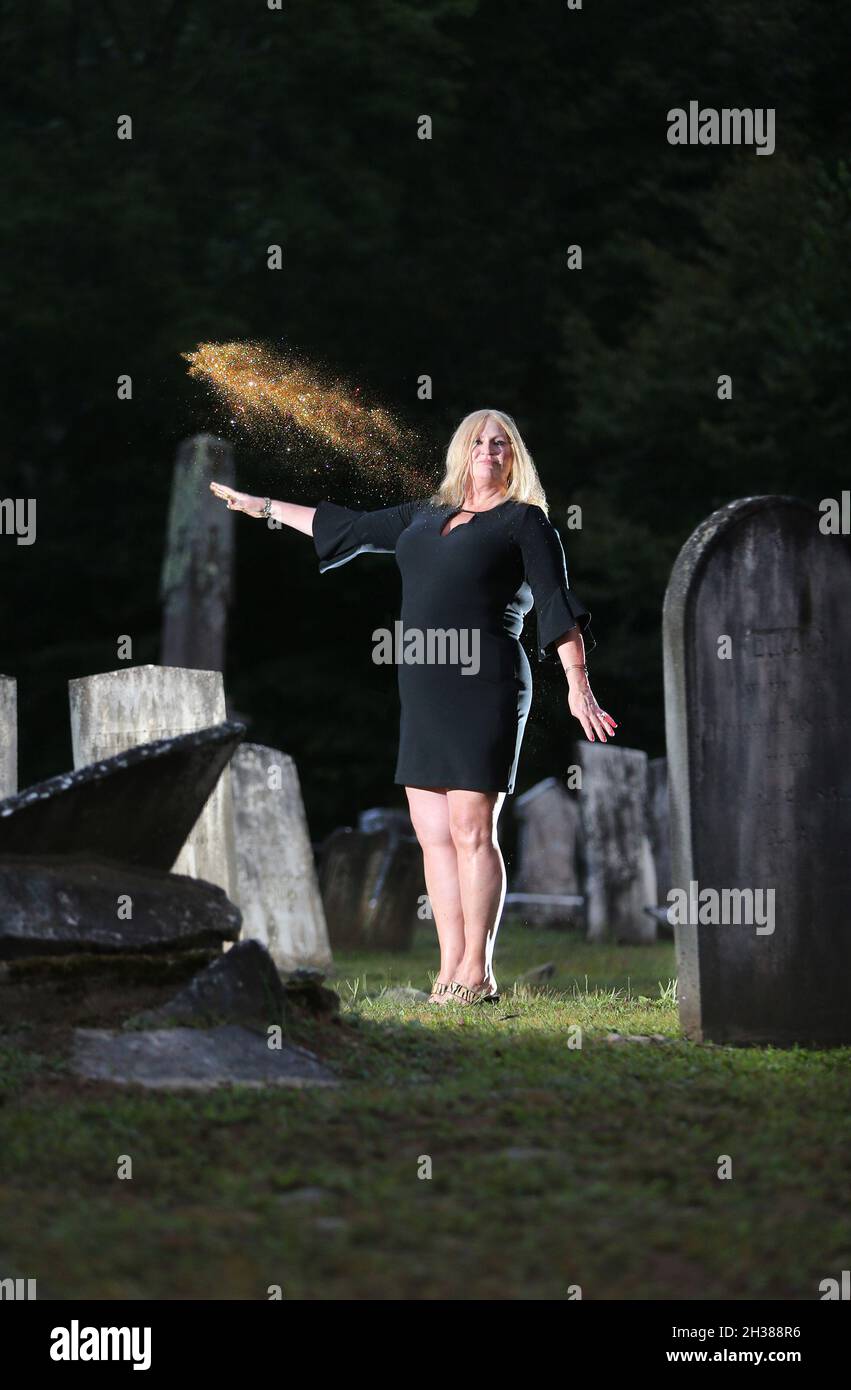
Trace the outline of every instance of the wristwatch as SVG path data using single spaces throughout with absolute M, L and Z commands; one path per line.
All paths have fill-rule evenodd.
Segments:
M 264 506 L 261 515 L 262 517 L 267 519 L 271 517 L 271 499 L 267 496 L 264 500 Z

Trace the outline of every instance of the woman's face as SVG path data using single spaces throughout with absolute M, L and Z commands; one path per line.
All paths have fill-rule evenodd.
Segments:
M 498 421 L 488 417 L 472 441 L 471 467 L 472 480 L 476 488 L 495 489 L 502 491 L 508 486 L 512 463 L 512 450 L 510 441 L 506 433 Z

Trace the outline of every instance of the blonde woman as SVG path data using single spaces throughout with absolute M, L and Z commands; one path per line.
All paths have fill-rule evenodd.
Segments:
M 480 1004 L 499 1000 L 493 968 L 494 945 L 505 893 L 506 875 L 495 827 L 506 794 L 513 793 L 520 749 L 532 695 L 531 667 L 519 640 L 525 615 L 536 608 L 538 660 L 561 663 L 568 686 L 567 705 L 590 741 L 613 738 L 617 722 L 596 703 L 588 678 L 584 656 L 596 645 L 590 631 L 590 612 L 569 587 L 561 539 L 549 519 L 546 498 L 532 458 L 511 416 L 492 408 L 467 414 L 455 430 L 447 451 L 444 478 L 433 496 L 365 512 L 324 500 L 314 507 L 254 497 L 213 482 L 210 488 L 234 510 L 272 518 L 312 537 L 322 574 L 365 552 L 395 553 L 403 584 L 401 620 L 405 646 L 397 668 L 401 715 L 395 783 L 405 787 L 412 822 L 423 854 L 425 879 L 440 947 L 440 967 L 430 999 L 432 1003 Z

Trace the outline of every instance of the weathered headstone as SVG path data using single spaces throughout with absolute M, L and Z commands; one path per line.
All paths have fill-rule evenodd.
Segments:
M 611 940 L 635 945 L 657 940 L 656 922 L 642 910 L 656 901 L 656 882 L 647 824 L 647 755 L 641 750 L 587 742 L 577 744 L 576 761 L 580 766 L 582 782 L 579 801 L 585 874 L 586 915 L 589 941 Z
M 845 637 L 851 602 L 851 543 L 847 537 L 821 534 L 817 509 L 795 497 L 767 496 L 740 499 L 713 513 L 692 533 L 675 562 L 663 605 L 666 727 L 670 787 L 673 889 L 693 895 L 701 916 L 689 907 L 687 923 L 676 927 L 681 1022 L 688 1037 L 721 1042 L 796 1044 L 851 1042 L 851 718 L 851 647 Z
M 410 836 L 415 834 L 409 812 L 402 808 L 392 807 L 373 807 L 358 813 L 357 827 L 359 831 L 370 832 L 387 829 L 396 833 Z
M 659 757 L 648 761 L 648 828 L 656 875 L 657 905 L 667 904 L 667 895 L 671 885 L 670 836 L 670 824 L 667 757 Z
M 17 714 L 16 679 L 0 674 L 0 799 L 16 794 L 18 777 L 17 762 Z
M 91 854 L 130 864 L 168 870 L 246 730 L 244 725 L 233 720 L 208 729 L 143 744 L 32 786 L 0 803 L 0 854 Z
M 307 965 L 328 972 L 333 965 L 321 895 L 297 770 L 293 759 L 281 751 L 255 744 L 242 744 L 232 762 L 237 868 L 237 888 L 234 896 L 243 913 L 242 939 L 256 939 L 266 946 L 279 971 L 286 973 Z
M 518 822 L 517 865 L 511 884 L 512 894 L 551 896 L 580 896 L 576 859 L 579 812 L 576 800 L 569 795 L 562 782 L 553 776 L 543 780 L 514 800 L 513 810 Z M 580 914 L 577 906 L 567 907 L 559 901 L 551 904 L 527 898 L 523 901 L 522 916 L 527 923 L 544 925 L 574 920 Z
M 152 740 L 173 737 L 227 722 L 222 672 L 191 670 L 153 665 L 142 665 L 68 681 L 74 766 L 78 768 Z M 230 769 L 225 768 L 172 866 L 173 871 L 219 884 L 232 899 L 236 892 L 236 861 Z
M 426 897 L 421 850 L 416 839 L 387 828 L 369 833 L 343 827 L 332 832 L 323 843 L 320 855 L 319 879 L 331 945 L 340 948 L 354 947 L 399 950 L 410 950 L 420 918 L 420 903 Z
M 209 490 L 212 479 L 233 487 L 235 479 L 233 452 L 229 444 L 209 434 L 199 434 L 180 443 L 174 469 L 160 590 L 163 607 L 161 663 L 164 667 L 192 668 L 204 671 L 224 671 L 227 613 L 231 600 L 234 545 L 233 532 L 234 514 Z
M 420 918 L 419 913 L 420 902 L 427 894 L 424 878 L 422 851 L 415 837 L 384 830 L 373 836 L 379 849 L 370 859 L 371 872 L 366 876 L 361 921 L 364 941 L 375 946 L 390 950 L 405 951 L 411 948 Z

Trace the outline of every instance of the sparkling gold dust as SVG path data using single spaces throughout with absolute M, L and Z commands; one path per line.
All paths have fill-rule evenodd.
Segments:
M 339 380 L 323 381 L 317 370 L 292 356 L 285 356 L 258 342 L 201 343 L 195 351 L 181 354 L 189 363 L 188 374 L 208 385 L 231 412 L 231 422 L 278 442 L 283 434 L 289 439 L 288 452 L 301 453 L 300 445 L 309 439 L 350 457 L 361 471 L 373 474 L 380 471 L 395 474 L 407 490 L 423 486 L 424 472 L 410 460 L 418 444 L 418 433 L 397 423 L 389 411 L 377 406 L 367 407 L 358 399 L 362 391 Z

